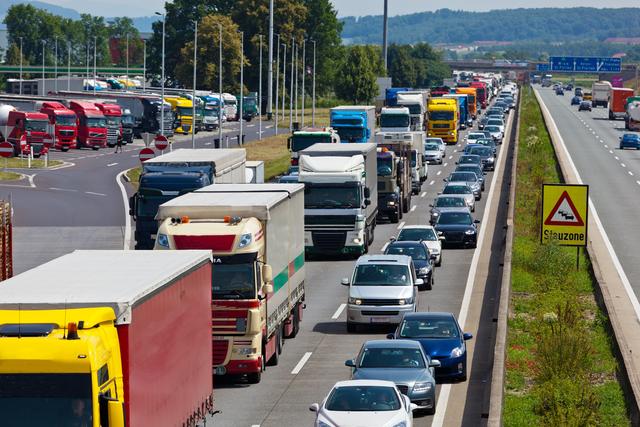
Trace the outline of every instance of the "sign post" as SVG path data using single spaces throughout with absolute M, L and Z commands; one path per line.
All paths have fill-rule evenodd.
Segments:
M 145 132 L 140 135 L 142 136 L 145 146 L 145 147 L 149 147 L 154 138 L 154 134 L 146 132 Z
M 541 243 L 547 244 L 552 242 L 562 246 L 575 246 L 577 250 L 576 265 L 579 269 L 579 248 L 587 245 L 588 206 L 588 185 L 543 184 L 542 193 Z

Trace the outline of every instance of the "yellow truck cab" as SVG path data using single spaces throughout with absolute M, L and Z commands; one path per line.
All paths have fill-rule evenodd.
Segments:
M 176 133 L 181 133 L 186 135 L 192 133 L 194 130 L 197 134 L 197 130 L 193 125 L 193 102 L 189 99 L 176 96 L 165 96 L 165 101 L 171 104 L 176 120 L 176 127 L 175 129 Z
M 429 123 L 428 124 L 428 137 L 440 137 L 448 144 L 456 144 L 458 140 L 459 115 L 457 99 L 449 98 L 430 98 L 428 104 Z
M 211 309 L 207 298 L 211 291 L 211 257 L 209 251 L 160 252 L 146 251 L 75 251 L 0 283 L 0 425 L 9 427 L 54 426 L 114 427 L 156 425 L 183 426 L 193 420 L 202 419 L 213 410 L 213 391 L 211 361 Z

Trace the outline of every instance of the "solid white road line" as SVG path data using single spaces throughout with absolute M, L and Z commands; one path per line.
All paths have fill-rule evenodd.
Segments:
M 399 230 L 405 225 L 405 222 L 403 221 L 399 223 L 397 227 L 398 231 Z
M 48 189 L 56 191 L 72 192 L 76 192 L 79 190 L 71 189 L 66 189 L 54 187 L 51 187 Z
M 301 359 L 291 372 L 291 374 L 296 375 L 302 370 L 304 366 L 311 356 L 313 352 L 306 352 L 302 357 Z
M 122 182 L 122 178 L 126 171 L 126 170 L 119 172 L 116 178 L 116 181 L 120 190 L 123 202 L 124 211 L 125 219 L 125 226 L 123 244 L 123 250 L 130 250 L 131 240 L 131 219 L 129 213 L 129 207 L 127 193 L 125 188 Z
M 34 182 L 34 178 L 36 174 L 31 174 L 33 175 L 24 175 L 27 176 L 30 186 L 30 187 L 35 188 L 36 188 L 36 186 Z
M 116 163 L 113 163 L 107 164 L 107 167 L 111 167 L 117 165 L 118 165 L 117 161 Z
M 332 316 L 331 319 L 335 320 L 339 318 L 341 314 L 344 310 L 346 308 L 346 304 L 344 303 L 342 303 L 335 312 Z
M 87 194 L 99 196 L 107 196 L 106 194 L 94 192 L 88 191 L 86 191 L 85 194 Z

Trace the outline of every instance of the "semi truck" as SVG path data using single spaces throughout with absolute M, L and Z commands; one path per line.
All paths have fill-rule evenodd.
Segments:
M 486 82 L 477 81 L 473 81 L 469 83 L 470 87 L 474 88 L 476 89 L 477 101 L 481 109 L 486 109 L 488 102 L 488 91 Z
M 430 119 L 428 126 L 428 137 L 440 137 L 448 144 L 457 144 L 458 140 L 458 100 L 443 98 L 430 98 L 428 106 L 428 110 Z
M 33 154 L 34 157 L 39 157 L 47 153 L 49 148 L 53 144 L 53 139 L 49 133 L 50 129 L 48 116 L 39 112 L 27 112 L 16 110 L 12 105 L 0 105 L 0 141 L 8 141 L 13 147 L 15 156 L 26 155 Z
M 409 132 L 411 129 L 411 117 L 409 108 L 398 106 L 396 107 L 383 107 L 381 111 L 380 120 L 380 132 Z
M 384 133 L 380 132 L 376 134 L 377 152 L 377 174 L 378 208 L 379 217 L 386 216 L 392 223 L 397 223 L 410 208 L 412 195 L 412 171 L 410 167 L 412 146 L 412 139 L 408 133 Z
M 88 147 L 94 150 L 106 147 L 107 143 L 107 120 L 101 111 L 91 102 L 76 100 L 69 100 L 67 106 L 76 113 L 78 125 L 78 148 L 83 147 Z
M 299 165 L 299 182 L 305 184 L 305 249 L 308 254 L 349 254 L 358 256 L 367 252 L 369 245 L 373 242 L 378 206 L 376 145 L 372 143 L 352 144 L 325 144 L 314 145 L 300 152 Z
M 246 160 L 246 149 L 180 149 L 156 157 L 143 163 L 138 190 L 129 200 L 130 209 L 129 213 L 135 221 L 135 231 L 134 235 L 136 249 L 152 249 L 158 226 L 155 218 L 160 205 L 178 196 L 215 183 L 225 183 L 244 184 L 246 180 L 245 166 Z
M 629 88 L 616 88 L 612 87 L 609 96 L 608 100 L 609 114 L 609 120 L 615 120 L 619 118 L 624 118 L 626 114 L 626 109 L 627 99 L 634 96 L 634 90 Z
M 424 144 L 424 132 L 409 132 L 408 134 L 412 141 L 411 160 L 410 164 L 412 171 L 412 184 L 413 194 L 419 194 L 422 187 L 422 183 L 428 178 L 428 167 L 425 155 Z M 402 135 L 403 139 L 407 137 L 406 135 Z
M 204 107 L 203 124 L 205 130 L 210 131 L 215 130 L 219 126 L 220 118 L 220 98 L 209 94 L 200 97 L 204 103 Z
M 625 129 L 635 131 L 640 131 L 640 96 L 634 97 L 627 98 L 626 110 L 625 119 Z
M 397 94 L 401 92 L 411 91 L 411 88 L 403 87 L 405 88 L 399 87 L 395 87 L 397 88 L 391 87 L 393 88 L 385 88 L 385 107 L 393 107 L 397 106 Z
M 592 102 L 592 107 L 594 108 L 600 105 L 606 108 L 608 105 L 609 96 L 612 89 L 613 88 L 610 82 L 606 81 L 597 81 L 592 84 L 591 98 Z
M 428 95 L 428 91 L 408 91 L 404 92 L 398 93 L 398 98 L 397 105 L 409 108 L 411 120 L 411 131 L 425 131 L 426 127 L 426 116 L 427 118 L 426 110 Z
M 95 106 L 100 110 L 106 119 L 107 139 L 107 144 L 109 147 L 113 147 L 117 144 L 119 140 L 122 140 L 122 109 L 118 104 L 106 102 L 95 102 Z
M 477 97 L 477 88 L 471 87 L 455 87 L 455 93 L 467 95 L 467 109 L 470 116 L 472 120 L 476 119 L 478 114 L 477 109 L 478 104 Z
M 197 124 L 194 126 L 193 113 L 193 104 L 192 100 L 178 96 L 165 96 L 165 100 L 171 105 L 174 116 L 174 128 L 176 133 L 187 135 L 193 132 L 197 133 L 198 131 Z
M 293 131 L 291 137 L 288 138 L 287 145 L 291 155 L 291 165 L 296 166 L 298 163 L 299 152 L 307 148 L 316 143 L 341 143 L 340 137 L 334 129 L 330 127 L 324 128 L 308 128 Z
M 458 123 L 459 129 L 463 130 L 473 125 L 467 108 L 467 96 L 459 94 L 447 94 L 443 95 L 442 99 L 455 99 L 457 103 L 458 119 Z
M 237 98 L 233 95 L 228 93 L 223 93 L 222 96 L 223 97 L 224 111 L 227 121 L 235 121 L 239 118 L 237 116 L 238 110 L 238 102 Z
M 155 247 L 156 251 L 171 249 L 207 249 L 213 252 L 213 280 L 209 298 L 212 306 L 213 363 L 215 375 L 246 375 L 249 383 L 259 383 L 266 364 L 277 365 L 282 351 L 284 338 L 294 338 L 299 331 L 305 295 L 304 212 L 304 186 L 297 184 L 246 184 L 242 186 L 227 184 L 215 184 L 174 199 L 160 206 L 157 217 L 161 222 Z
M 209 251 L 161 252 L 147 251 L 75 251 L 4 281 L 0 287 L 0 411 L 4 426 L 89 426 L 93 427 L 156 426 L 194 426 L 213 410 L 211 323 L 211 255 Z
M 339 135 L 342 143 L 354 142 L 359 143 L 366 143 L 372 141 L 376 125 L 376 111 L 375 106 L 339 106 L 330 109 L 330 125 Z

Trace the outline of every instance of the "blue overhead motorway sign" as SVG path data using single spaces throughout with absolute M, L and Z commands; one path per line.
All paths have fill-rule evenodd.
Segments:
M 605 57 L 567 57 L 555 56 L 549 58 L 549 71 L 558 72 L 576 72 L 599 73 L 619 73 L 621 70 L 621 58 Z
M 550 70 L 550 64 L 546 63 L 540 63 L 536 65 L 536 71 L 538 71 L 545 72 Z

